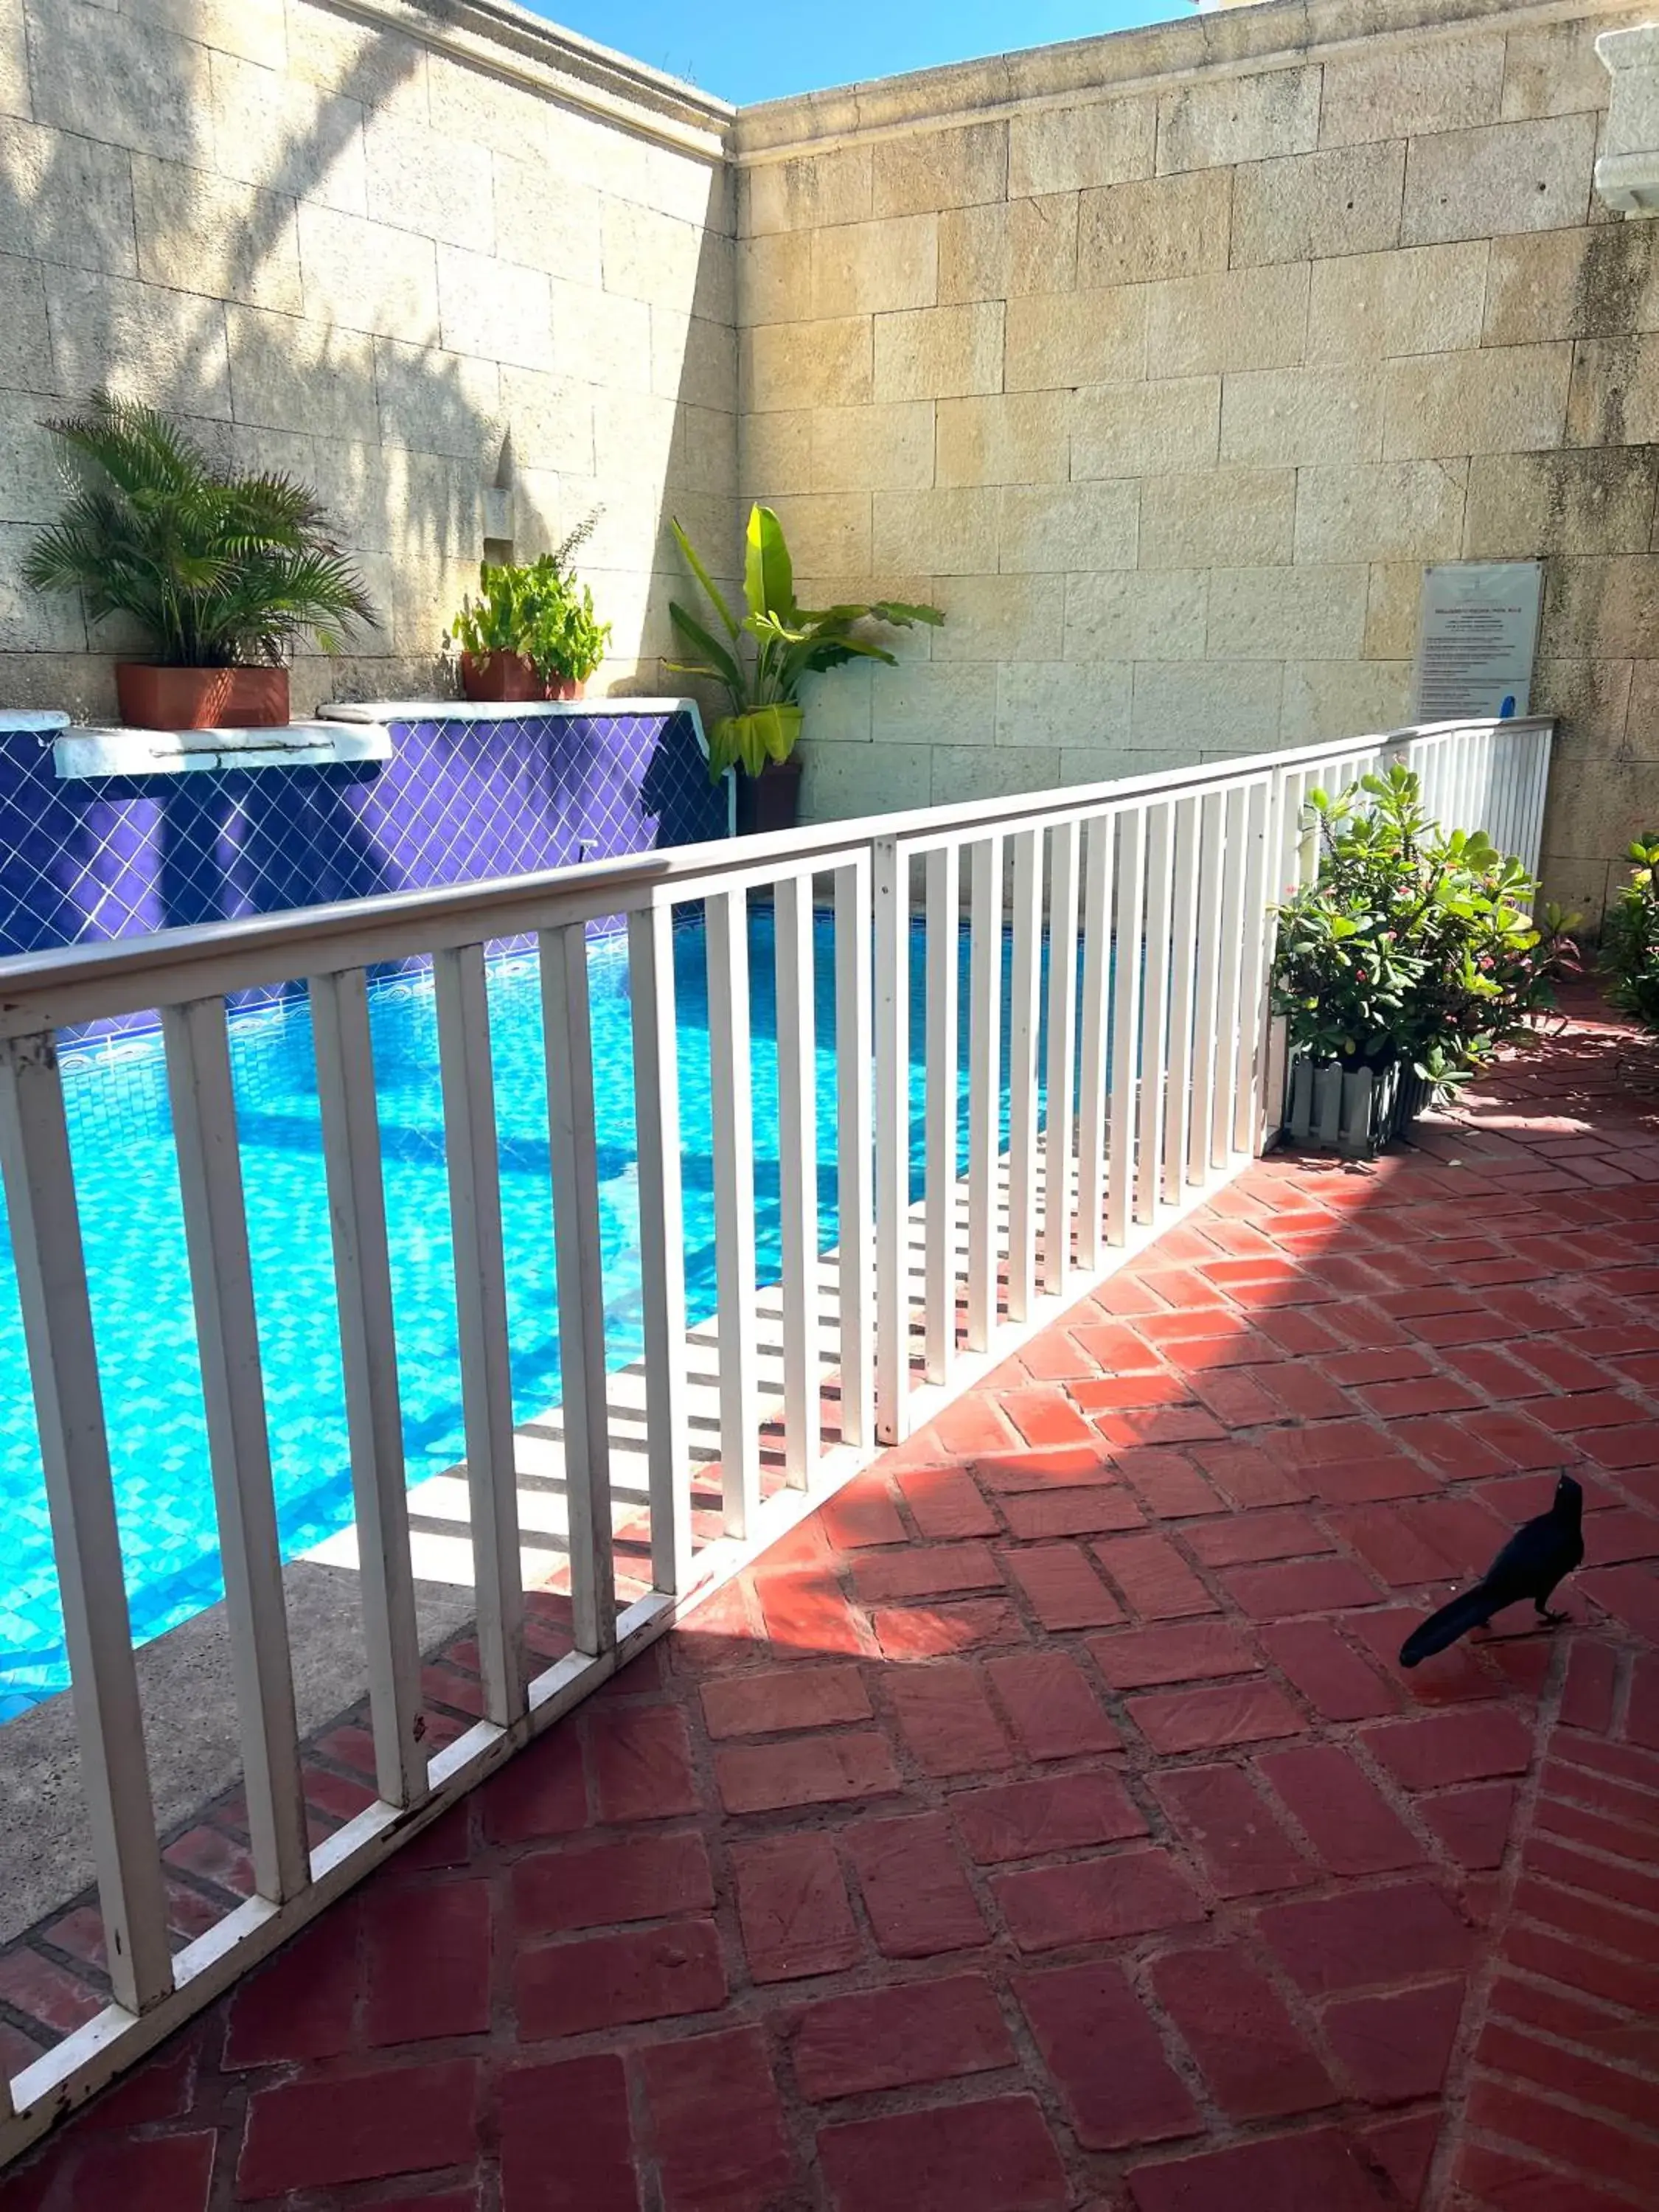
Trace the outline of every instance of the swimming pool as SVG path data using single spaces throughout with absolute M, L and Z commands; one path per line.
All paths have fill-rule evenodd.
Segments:
M 65 1051 L 62 1064 L 135 1638 L 152 1639 L 222 1596 L 183 1223 L 160 1036 Z M 348 1446 L 312 1036 L 307 1005 L 297 1000 L 230 1018 L 231 1049 L 282 1548 L 291 1558 L 343 1528 L 352 1516 Z M 370 1020 L 380 1118 L 405 1446 L 411 1485 L 464 1455 L 448 1199 L 442 1144 L 434 999 L 430 975 L 378 981 L 370 991 Z M 516 1419 L 530 1419 L 558 1400 L 560 1382 L 540 992 L 534 958 L 506 955 L 488 967 Z M 0 1720 L 68 1686 L 56 1577 L 9 1241 L 0 1288 Z M 641 1355 L 638 1217 L 626 939 L 618 933 L 589 944 L 608 1364 L 623 1366 Z M 714 1309 L 714 1273 L 706 951 L 701 918 L 690 914 L 675 931 L 688 1310 L 696 1321 Z M 775 1282 L 781 1271 L 774 940 L 769 908 L 750 914 L 758 1283 Z M 815 922 L 818 1183 L 823 1249 L 837 1237 L 833 925 L 826 914 Z M 919 1193 L 925 1000 L 922 936 L 911 942 L 913 1187 Z M 957 1085 L 965 1146 L 966 1073 Z M 966 1036 L 966 937 L 960 963 Z

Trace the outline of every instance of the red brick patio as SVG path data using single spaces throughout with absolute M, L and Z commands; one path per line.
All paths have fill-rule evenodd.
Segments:
M 1659 1052 L 1589 1014 L 1373 1170 L 1280 1157 L 1264 1162 L 930 1429 L 884 1460 L 732 1587 L 0 2185 L 0 2212 L 195 2212 L 235 2204 L 433 2212 L 1020 2212 L 1063 2205 L 1094 2212 L 1607 2212 L 1659 2204 Z M 1405 1676 L 1393 1661 L 1404 1629 L 1547 1498 L 1562 1465 L 1586 1485 L 1589 1565 L 1565 1593 L 1574 1626 L 1540 1635 L 1522 1617 Z

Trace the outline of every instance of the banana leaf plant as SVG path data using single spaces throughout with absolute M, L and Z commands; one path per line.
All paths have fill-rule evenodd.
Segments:
M 666 664 L 678 672 L 710 678 L 725 688 L 732 711 L 714 720 L 709 732 L 709 769 L 716 782 L 733 766 L 757 778 L 769 763 L 787 760 L 799 739 L 803 719 L 799 691 L 803 677 L 863 658 L 896 665 L 896 655 L 854 630 L 862 621 L 908 629 L 918 622 L 937 626 L 945 618 L 937 607 L 891 601 L 807 611 L 796 604 L 792 563 L 781 524 L 771 508 L 756 503 L 747 526 L 744 592 L 746 612 L 736 618 L 677 520 L 671 526 L 694 576 L 725 635 L 725 643 L 683 605 L 671 601 L 670 614 L 677 634 L 690 657 Z

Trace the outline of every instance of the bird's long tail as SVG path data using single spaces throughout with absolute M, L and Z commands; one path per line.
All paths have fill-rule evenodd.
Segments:
M 1434 1613 L 1407 1638 L 1400 1651 L 1400 1663 L 1408 1668 L 1446 1649 L 1474 1627 L 1486 1625 L 1495 1610 L 1483 1584 L 1478 1584 L 1454 1598 Z

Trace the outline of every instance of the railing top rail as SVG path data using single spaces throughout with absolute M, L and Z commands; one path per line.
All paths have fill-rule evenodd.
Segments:
M 156 934 L 0 958 L 0 1036 L 15 1036 L 71 1024 L 537 930 L 647 906 L 661 899 L 690 900 L 776 865 L 786 872 L 830 867 L 878 840 L 969 842 L 975 832 L 1006 832 L 1103 807 L 1229 786 L 1299 763 L 1334 759 L 1462 730 L 1534 730 L 1553 727 L 1549 716 L 1419 725 L 1091 784 L 816 824 L 761 839 L 728 839 L 493 881 L 402 893 L 171 929 Z

